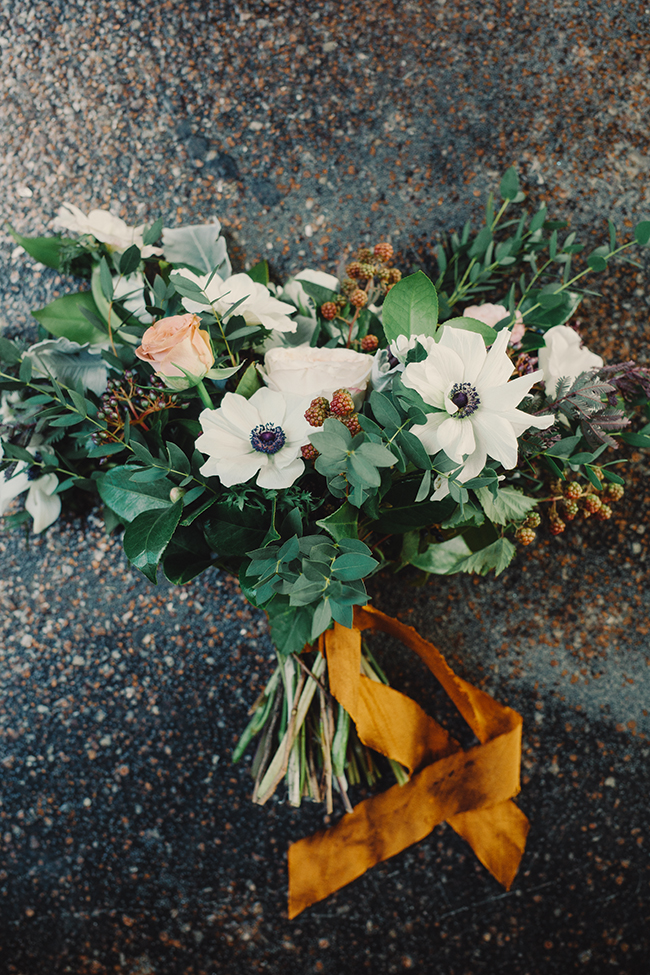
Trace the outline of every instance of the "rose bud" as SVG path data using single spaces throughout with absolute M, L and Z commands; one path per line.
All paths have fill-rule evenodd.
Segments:
M 186 373 L 197 381 L 203 379 L 215 362 L 210 341 L 209 333 L 201 328 L 201 322 L 197 314 L 188 314 L 161 319 L 145 331 L 141 345 L 136 351 L 137 357 L 150 364 L 156 373 L 164 379 L 167 386 L 174 389 L 181 390 L 189 388 L 193 383 Z

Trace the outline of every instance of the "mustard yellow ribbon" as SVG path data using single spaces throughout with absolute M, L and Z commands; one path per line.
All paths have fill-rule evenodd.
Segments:
M 522 716 L 455 675 L 438 650 L 413 629 L 371 607 L 355 610 L 353 630 L 336 624 L 320 640 L 328 661 L 330 692 L 351 715 L 362 743 L 406 766 L 412 774 L 409 782 L 361 802 L 330 829 L 322 830 L 289 846 L 289 918 L 353 881 L 375 865 L 427 836 L 437 824 L 447 821 L 471 846 L 478 858 L 505 888 L 509 889 L 519 867 L 529 827 L 527 818 L 510 799 L 519 792 Z M 418 704 L 400 692 L 360 674 L 361 632 L 367 629 L 389 633 L 417 653 L 438 680 L 481 744 L 465 751 L 440 724 L 426 714 Z

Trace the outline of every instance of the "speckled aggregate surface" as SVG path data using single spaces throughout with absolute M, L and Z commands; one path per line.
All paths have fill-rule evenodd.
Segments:
M 418 588 L 408 575 L 376 582 L 376 605 L 401 616 L 438 644 L 458 671 L 524 715 L 523 806 L 532 823 L 528 847 L 514 888 L 506 894 L 446 827 L 292 922 L 286 921 L 286 844 L 323 824 L 320 809 L 251 806 L 247 762 L 231 767 L 231 748 L 273 663 L 264 620 L 244 603 L 233 582 L 214 571 L 181 590 L 151 586 L 128 567 L 118 539 L 106 539 L 97 516 L 59 523 L 26 547 L 21 534 L 0 536 L 1 784 L 0 967 L 1 975 L 279 973 L 423 972 L 432 975 L 596 973 L 645 974 L 650 970 L 648 826 L 650 735 L 647 462 L 630 453 L 630 486 L 611 523 L 573 527 L 558 541 L 545 536 L 498 579 L 450 578 Z M 64 198 L 86 208 L 108 205 L 132 224 L 161 214 L 170 226 L 220 216 L 240 268 L 266 256 L 283 275 L 308 263 L 335 271 L 346 248 L 390 235 L 403 263 L 430 262 L 434 236 L 475 214 L 503 169 L 516 162 L 528 192 L 596 241 L 607 214 L 624 230 L 650 213 L 648 7 L 637 2 L 420 3 L 124 2 L 0 1 L 1 215 L 24 233 L 45 233 Z M 586 303 L 582 315 L 588 344 L 608 357 L 648 359 L 648 271 L 627 267 L 598 279 L 604 300 Z M 0 230 L 0 322 L 10 335 L 25 332 L 30 312 L 69 287 L 56 273 L 37 268 Z M 377 646 L 394 682 L 438 714 L 446 711 L 433 686 L 399 648 Z

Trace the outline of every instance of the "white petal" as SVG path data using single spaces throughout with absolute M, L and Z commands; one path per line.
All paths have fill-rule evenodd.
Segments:
M 237 430 L 248 437 L 251 431 L 262 422 L 266 422 L 264 418 L 253 403 L 253 397 L 249 400 L 239 394 L 231 393 L 226 393 L 219 409 L 225 419 Z
M 542 380 L 542 372 L 538 369 L 536 372 L 513 379 L 498 386 L 490 386 L 485 388 L 479 387 L 482 408 L 491 411 L 503 412 L 515 408 L 529 391 L 535 383 Z
M 261 423 L 272 423 L 277 426 L 282 426 L 285 418 L 287 405 L 284 396 L 280 392 L 272 390 L 264 386 L 255 392 L 248 402 L 258 412 Z
M 516 436 L 512 425 L 505 419 L 497 414 L 479 411 L 473 417 L 474 428 L 480 438 L 480 444 L 490 456 L 501 463 L 507 470 L 516 467 L 518 448 Z
M 512 374 L 514 368 L 512 362 L 506 353 L 510 333 L 507 329 L 503 329 L 497 333 L 497 338 L 487 354 L 485 362 L 476 379 L 476 385 L 479 390 L 484 392 L 487 388 L 504 385 Z
M 443 412 L 428 415 L 426 423 L 413 425 L 410 430 L 421 442 L 428 453 L 432 455 L 436 453 L 441 449 L 438 438 L 438 430 L 441 424 L 448 418 L 447 414 Z
M 438 439 L 440 446 L 451 460 L 461 463 L 464 457 L 473 453 L 476 445 L 472 422 L 470 418 L 461 419 L 450 417 L 441 424 L 438 431 Z
M 28 492 L 25 502 L 26 509 L 32 517 L 34 522 L 33 528 L 35 533 L 40 533 L 52 524 L 59 516 L 62 505 L 60 495 L 52 493 L 58 485 L 58 480 L 54 474 L 44 476 L 33 482 Z
M 242 454 L 236 457 L 224 458 L 210 458 L 199 470 L 207 476 L 218 476 L 224 486 L 229 487 L 236 484 L 243 483 L 251 479 L 259 469 L 268 463 L 267 455 L 254 450 L 249 454 Z
M 302 473 L 304 469 L 304 463 L 302 459 L 297 458 L 284 468 L 280 468 L 273 463 L 262 469 L 257 479 L 257 484 L 261 487 L 269 489 L 282 489 L 291 486 L 294 482 Z
M 480 334 L 463 329 L 449 328 L 443 328 L 443 333 L 439 343 L 441 347 L 447 347 L 456 352 L 463 364 L 462 380 L 458 376 L 455 381 L 465 381 L 474 384 L 486 360 L 486 349 L 484 340 Z
M 513 410 L 500 415 L 513 427 L 514 434 L 518 437 L 527 429 L 531 427 L 542 430 L 547 429 L 555 423 L 555 417 L 549 414 L 538 417 L 533 416 L 523 411 L 517 410 Z
M 4 515 L 12 500 L 31 486 L 27 473 L 27 466 L 23 461 L 17 468 L 13 476 L 8 479 L 5 478 L 5 472 L 0 472 L 0 516 Z

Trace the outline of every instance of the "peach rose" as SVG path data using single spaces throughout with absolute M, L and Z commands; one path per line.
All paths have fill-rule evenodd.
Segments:
M 203 379 L 214 363 L 214 359 L 208 331 L 202 330 L 199 316 L 189 313 L 159 320 L 146 330 L 142 338 L 142 344 L 136 351 L 137 357 L 146 362 L 150 363 L 156 373 L 161 376 L 169 387 L 180 390 L 189 388 L 192 384 L 185 372 L 198 380 Z

